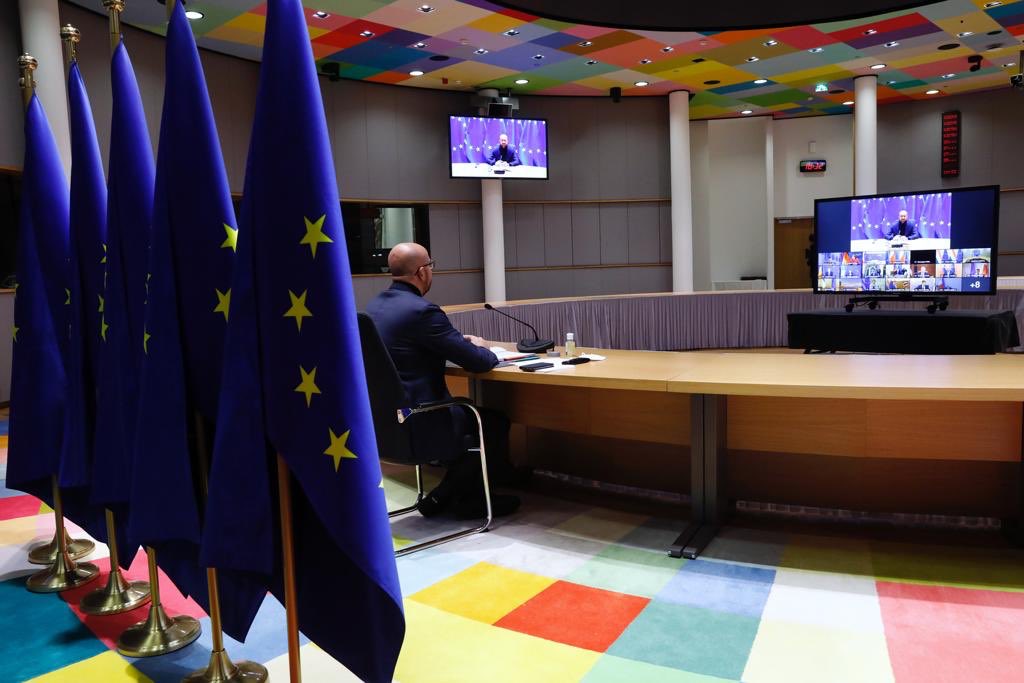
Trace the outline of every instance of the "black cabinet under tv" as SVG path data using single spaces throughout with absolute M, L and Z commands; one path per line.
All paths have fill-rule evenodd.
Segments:
M 787 314 L 789 348 L 817 351 L 944 355 L 993 354 L 1021 345 L 1016 319 L 1012 311 L 949 310 L 931 313 L 921 310 L 879 310 L 819 311 Z

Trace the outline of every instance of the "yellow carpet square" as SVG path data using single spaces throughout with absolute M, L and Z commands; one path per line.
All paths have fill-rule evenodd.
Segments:
M 152 680 L 133 667 L 122 657 L 114 651 L 109 651 L 38 677 L 31 679 L 30 683 L 152 683 Z
M 580 680 L 594 665 L 601 654 L 484 624 L 410 601 L 406 601 L 407 632 L 394 679 L 403 683 L 477 683 L 481 681 L 492 683 L 554 682 L 567 683 Z
M 552 584 L 554 579 L 502 567 L 488 563 L 479 563 L 469 568 L 412 595 L 410 599 L 465 617 L 490 624 L 495 622 Z
M 763 619 L 761 623 L 741 679 L 747 683 L 845 683 L 885 683 L 894 681 L 884 634 L 859 632 Z

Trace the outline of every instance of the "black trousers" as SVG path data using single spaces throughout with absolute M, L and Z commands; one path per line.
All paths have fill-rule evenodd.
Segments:
M 482 483 L 480 479 L 480 461 L 478 453 L 468 450 L 479 446 L 479 429 L 475 417 L 469 409 L 460 406 L 452 410 L 452 421 L 458 443 L 462 444 L 462 449 L 454 459 L 443 463 L 448 468 L 445 476 L 433 493 L 440 499 L 482 495 Z M 501 411 L 485 408 L 476 408 L 480 413 L 483 429 L 487 460 L 488 475 L 491 485 L 501 485 L 510 481 L 514 473 L 509 456 L 509 441 L 510 421 Z

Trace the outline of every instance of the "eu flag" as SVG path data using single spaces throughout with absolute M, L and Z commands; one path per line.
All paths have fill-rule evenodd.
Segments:
M 361 356 L 353 293 L 336 181 L 321 96 L 300 0 L 269 0 L 263 58 L 243 199 L 222 385 L 203 547 L 204 564 L 271 573 L 270 587 L 281 597 L 277 518 L 272 474 L 275 452 L 284 458 L 292 474 L 298 619 L 302 632 L 365 681 L 390 681 L 404 635 L 404 617 Z
M 15 310 L 11 396 L 10 435 L 6 485 L 34 495 L 52 504 L 51 477 L 59 473 L 64 433 L 63 425 L 67 391 L 62 348 L 66 339 L 66 259 L 68 250 L 69 190 L 57 148 L 40 102 L 34 95 L 26 111 L 22 198 L 19 221 Z
M 161 565 L 180 589 L 208 608 L 206 574 L 198 562 L 201 526 L 199 490 L 204 489 L 205 469 L 195 449 L 208 451 L 206 443 L 216 419 L 225 335 L 231 297 L 231 275 L 238 232 L 230 192 L 199 55 L 181 3 L 176 3 L 167 31 L 165 90 L 157 161 L 148 291 L 142 344 L 143 356 L 129 529 L 132 539 L 157 549 Z M 224 628 L 232 637 L 242 640 L 266 593 L 266 586 L 253 580 L 251 573 L 241 577 L 222 571 L 219 578 Z
M 92 502 L 114 508 L 123 515 L 130 496 L 130 478 L 136 421 L 140 363 L 143 352 L 143 311 L 146 294 L 148 249 L 154 184 L 154 165 L 151 145 L 138 87 L 126 49 L 122 41 L 116 49 L 111 64 L 112 94 L 112 117 L 108 172 L 107 237 L 105 284 L 99 334 L 101 341 L 92 490 Z M 132 562 L 132 553 L 123 553 L 120 558 L 125 566 Z

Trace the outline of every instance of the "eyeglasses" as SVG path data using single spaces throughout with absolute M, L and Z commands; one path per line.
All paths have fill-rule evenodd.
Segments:
M 434 269 L 436 264 L 436 260 L 432 259 L 431 260 L 424 264 L 418 267 L 417 270 L 421 268 L 428 268 L 432 271 Z

